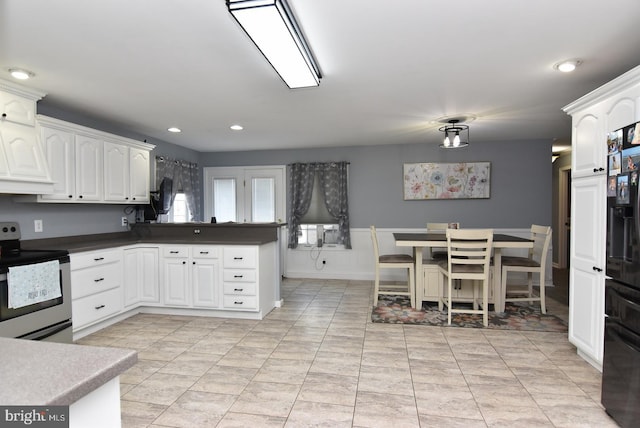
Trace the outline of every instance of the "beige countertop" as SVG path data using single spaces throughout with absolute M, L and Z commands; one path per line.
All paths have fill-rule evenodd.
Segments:
M 18 339 L 0 338 L 0 370 L 2 381 L 2 388 L 0 388 L 0 405 L 70 405 L 91 392 L 118 376 L 137 362 L 137 352 L 132 350 L 26 340 Z

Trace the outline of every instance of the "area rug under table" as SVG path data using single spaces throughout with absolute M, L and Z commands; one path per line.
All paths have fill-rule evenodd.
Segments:
M 448 327 L 446 311 L 438 311 L 437 303 L 424 303 L 421 309 L 411 308 L 409 300 L 403 297 L 389 296 L 380 296 L 379 305 L 372 310 L 372 322 L 421 325 Z M 557 332 L 567 332 L 567 325 L 563 320 L 552 314 L 541 314 L 539 307 L 529 306 L 525 303 L 506 302 L 505 313 L 489 312 L 489 325 L 485 328 L 495 329 Z M 484 328 L 481 314 L 475 314 L 453 313 L 451 327 Z

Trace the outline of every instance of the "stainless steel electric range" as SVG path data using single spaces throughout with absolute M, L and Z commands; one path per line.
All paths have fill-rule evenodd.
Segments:
M 67 250 L 22 250 L 20 242 L 21 236 L 19 224 L 15 222 L 0 222 L 0 337 L 5 337 L 73 343 L 71 314 L 72 316 L 69 255 Z

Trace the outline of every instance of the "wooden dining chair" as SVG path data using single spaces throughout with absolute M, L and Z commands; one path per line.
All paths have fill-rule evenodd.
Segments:
M 378 301 L 378 296 L 381 294 L 399 296 L 410 296 L 411 307 L 415 309 L 415 260 L 411 255 L 405 254 L 392 254 L 380 255 L 376 229 L 372 224 L 370 228 L 374 253 L 375 271 L 375 279 L 374 288 L 373 305 L 377 307 Z M 381 286 L 380 281 L 380 269 L 407 269 L 408 278 L 406 284 L 385 284 Z
M 493 238 L 493 229 L 447 229 L 446 233 L 447 239 L 447 260 L 439 261 L 439 268 L 441 275 L 446 276 L 447 280 L 439 290 L 439 308 L 447 307 L 448 322 L 450 326 L 453 313 L 462 313 L 483 314 L 483 326 L 488 326 L 488 314 L 490 278 L 490 266 Z M 473 285 L 473 305 L 472 310 L 464 307 L 453 308 L 453 283 L 459 279 L 462 286 Z M 478 293 L 479 284 L 482 286 L 482 297 L 480 303 Z M 444 293 L 445 286 L 447 291 Z
M 540 301 L 541 313 L 546 313 L 545 294 L 545 284 L 546 262 L 548 249 L 551 241 L 552 233 L 551 227 L 536 225 L 531 225 L 531 238 L 534 242 L 533 247 L 529 249 L 528 257 L 502 256 L 501 289 L 503 293 L 505 302 L 528 301 L 532 304 L 535 301 Z M 522 272 L 527 273 L 527 286 L 522 286 L 508 284 L 507 278 L 508 272 Z M 540 288 L 539 295 L 535 296 L 533 292 L 533 274 L 538 274 Z
M 446 259 L 447 255 L 446 248 L 435 247 L 433 248 L 428 248 L 427 254 L 425 255 L 427 259 L 440 260 Z M 427 222 L 426 225 L 427 233 L 442 233 L 444 234 L 449 227 L 451 223 L 437 223 Z M 455 223 L 458 225 L 460 223 Z

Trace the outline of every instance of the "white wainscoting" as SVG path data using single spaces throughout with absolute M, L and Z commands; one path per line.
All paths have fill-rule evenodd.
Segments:
M 284 276 L 290 278 L 308 278 L 354 280 L 374 280 L 374 272 L 373 250 L 369 228 L 351 229 L 352 250 L 348 250 L 326 246 L 301 249 L 284 249 Z M 396 246 L 393 233 L 399 232 L 404 233 L 425 232 L 425 229 L 377 229 L 378 240 L 381 254 L 398 253 L 412 254 L 410 248 Z M 390 269 L 381 270 L 382 280 L 404 280 L 403 275 L 400 270 Z M 501 233 L 528 238 L 530 234 L 530 229 L 494 229 L 496 233 Z M 547 285 L 552 285 L 552 249 L 550 248 L 547 258 L 545 281 Z M 503 254 L 512 255 L 527 256 L 527 250 L 509 249 L 504 250 Z M 510 274 L 510 279 L 524 283 L 526 278 L 523 273 L 521 279 L 516 279 L 516 274 Z M 286 231 L 281 236 L 287 237 Z

